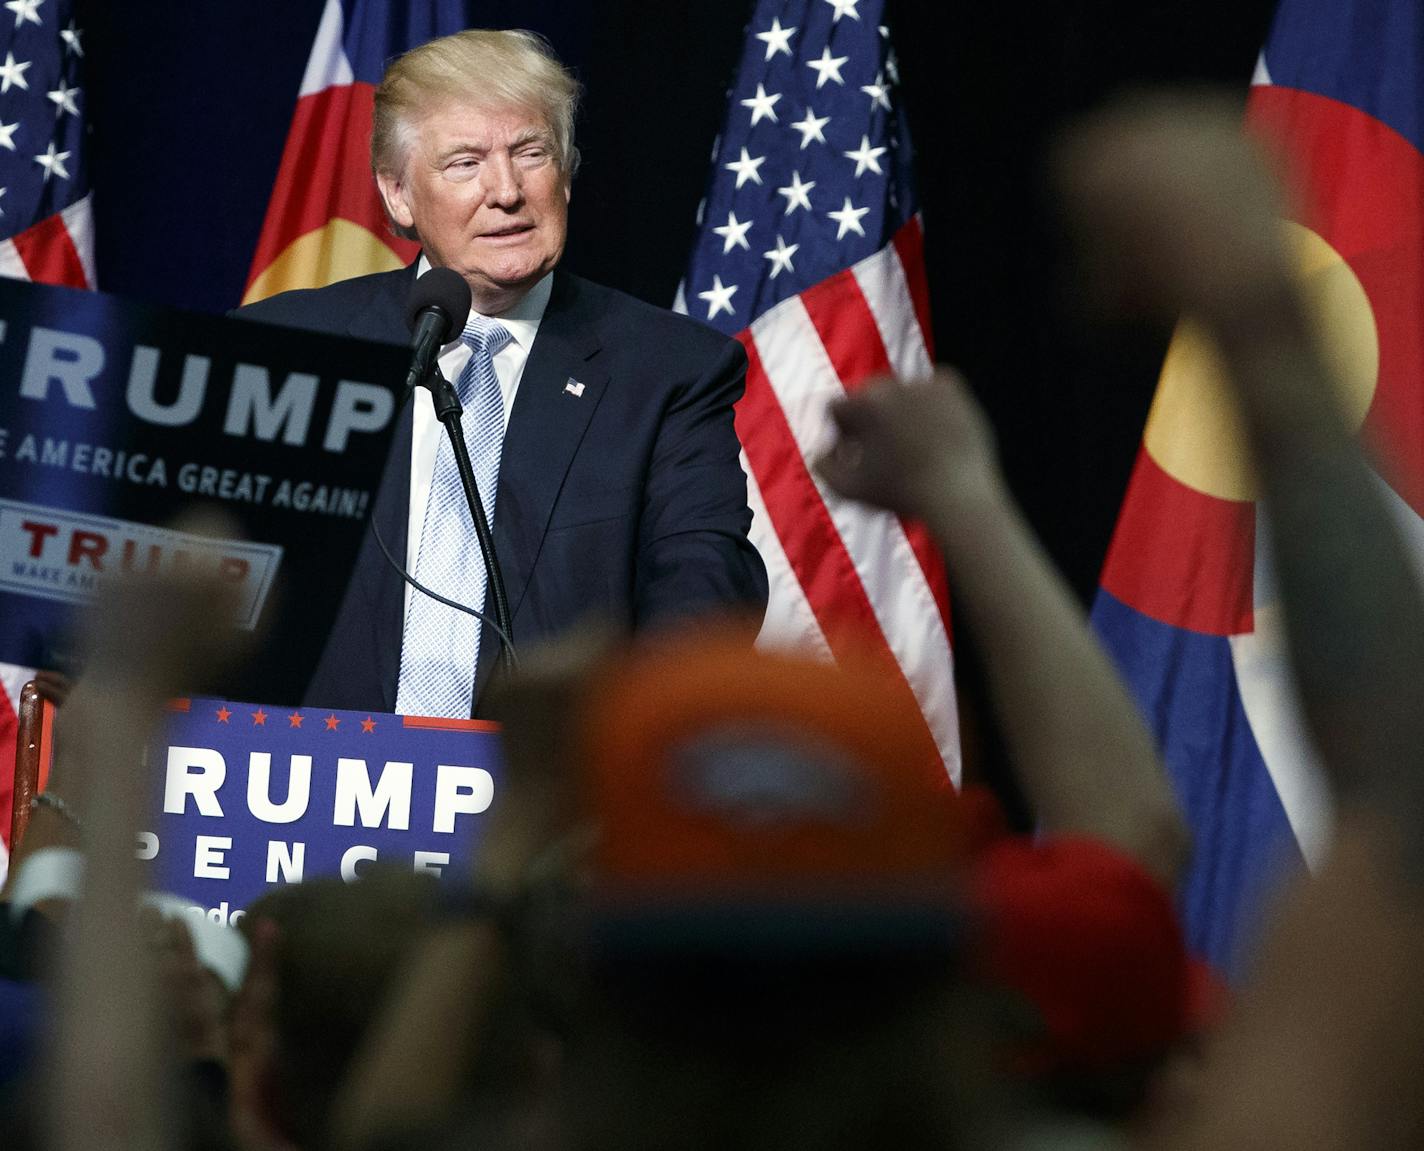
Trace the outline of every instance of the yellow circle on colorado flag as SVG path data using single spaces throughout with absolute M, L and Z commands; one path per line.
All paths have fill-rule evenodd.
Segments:
M 1169 347 L 1144 435 L 1146 449 L 1161 468 L 1184 485 L 1221 499 L 1254 500 L 1258 492 L 1239 414 L 1217 347 L 1200 323 L 1184 317 Z M 1283 224 L 1311 327 L 1335 384 L 1349 427 L 1358 429 L 1370 407 L 1379 373 L 1379 342 L 1375 319 L 1366 292 L 1348 263 L 1319 234 L 1289 220 Z
M 404 262 L 386 241 L 362 225 L 337 217 L 299 237 L 287 246 L 255 279 L 244 296 L 243 303 L 248 304 L 291 289 L 323 287 L 335 282 L 368 273 L 392 270 L 403 266 Z

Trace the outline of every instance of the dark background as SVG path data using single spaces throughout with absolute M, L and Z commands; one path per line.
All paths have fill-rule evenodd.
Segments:
M 901 60 L 902 94 L 916 147 L 938 356 L 967 372 L 998 430 L 1005 468 L 1034 525 L 1084 601 L 1092 594 L 1132 462 L 1165 342 L 1164 332 L 1099 332 L 1080 323 L 1044 175 L 1049 142 L 1066 122 L 1123 89 L 1159 83 L 1224 83 L 1243 96 L 1273 8 L 1270 0 L 1235 2 L 1071 0 L 1054 4 L 889 2 L 888 19 Z M 322 0 L 80 0 L 88 53 L 100 285 L 107 290 L 214 312 L 234 306 L 241 294 L 320 11 Z M 752 4 L 747 0 L 525 0 L 471 5 L 490 26 L 528 26 L 546 34 L 588 87 L 578 133 L 584 161 L 572 201 L 568 268 L 661 304 L 670 303 L 692 240 L 693 220 Z M 973 637 L 960 637 L 960 657 L 973 671 Z

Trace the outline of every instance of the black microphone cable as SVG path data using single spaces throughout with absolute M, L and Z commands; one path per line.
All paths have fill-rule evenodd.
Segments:
M 441 595 L 421 583 L 395 558 L 379 531 L 374 510 L 368 518 L 368 525 L 382 555 L 403 581 L 419 592 L 446 606 L 472 616 L 493 629 L 503 644 L 511 669 L 517 670 L 519 663 L 517 653 L 511 637 L 494 618 L 484 612 Z M 396 417 L 418 389 L 418 386 L 408 386 L 396 413 Z

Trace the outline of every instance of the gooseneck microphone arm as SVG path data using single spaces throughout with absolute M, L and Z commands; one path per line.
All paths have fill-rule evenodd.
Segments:
M 461 422 L 462 406 L 455 388 L 440 372 L 437 361 L 439 350 L 452 334 L 463 330 L 470 308 L 469 287 L 459 274 L 447 268 L 432 268 L 415 282 L 406 315 L 413 332 L 412 355 L 406 383 L 407 394 L 420 385 L 430 389 L 436 417 L 445 426 L 487 574 L 488 600 L 494 608 L 494 629 L 501 643 L 497 667 L 502 675 L 514 670 L 517 661 L 512 642 L 512 618 L 490 527 L 479 494 Z

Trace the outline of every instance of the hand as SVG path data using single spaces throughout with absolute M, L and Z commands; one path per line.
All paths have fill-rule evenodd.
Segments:
M 91 679 L 132 687 L 136 682 L 160 692 L 160 700 L 177 690 L 195 688 L 248 655 L 258 637 L 233 626 L 238 594 L 232 584 L 205 573 L 175 571 L 158 575 L 135 573 L 113 583 L 88 611 L 80 646 L 85 651 L 84 672 L 71 698 L 88 697 Z M 214 517 L 194 518 L 179 522 L 178 529 L 189 534 L 239 538 L 236 527 Z
M 272 1122 L 273 1076 L 278 1057 L 279 1042 L 275 1020 L 278 994 L 278 952 L 280 948 L 280 928 L 271 918 L 254 918 L 243 926 L 251 948 L 245 978 L 232 1002 L 229 1044 L 230 1115 L 239 1147 L 273 1146 L 273 1134 L 268 1125 Z
M 832 406 L 831 414 L 841 435 L 830 451 L 815 463 L 820 474 L 838 494 L 928 522 L 937 535 L 951 528 L 958 514 L 1002 498 L 1002 485 L 991 428 L 963 381 L 948 369 L 939 369 L 930 380 L 906 385 L 883 380 Z
M 41 669 L 36 672 L 33 682 L 40 696 L 59 707 L 65 703 L 74 685 L 74 681 L 68 676 L 60 672 Z
M 55 719 L 55 750 L 48 786 L 83 812 L 91 810 L 86 794 L 91 784 L 88 767 L 99 750 L 112 747 L 115 735 L 110 725 L 116 713 L 134 722 L 125 730 L 141 744 L 145 730 L 156 719 L 163 700 L 180 691 L 190 691 L 247 655 L 256 637 L 226 624 L 234 613 L 236 594 L 231 585 L 199 573 L 177 572 L 159 575 L 131 574 L 107 586 L 103 594 L 85 613 L 78 645 L 85 653 L 83 674 L 74 681 L 50 672 L 35 677 L 42 694 L 66 705 Z M 236 528 L 222 520 L 192 519 L 177 525 L 189 533 L 238 536 Z M 132 709 L 139 699 L 146 700 L 141 716 Z
M 1280 220 L 1286 215 L 1285 201 L 1258 145 L 1245 134 L 1240 106 L 1225 99 L 1178 96 L 1136 97 L 1083 124 L 1065 136 L 1058 158 L 1057 175 L 1066 210 L 1087 268 L 1088 288 L 1112 312 L 1143 312 L 1169 320 L 1187 311 L 1216 326 L 1288 292 L 1287 265 Z
M 178 1118 L 162 1102 L 168 1095 L 164 1037 L 153 979 L 133 907 L 142 880 L 132 838 L 149 787 L 136 767 L 155 727 L 163 700 L 235 652 L 235 637 L 223 614 L 223 586 L 179 574 L 166 578 L 122 580 L 107 588 L 88 618 L 86 671 L 65 708 L 65 760 L 76 773 L 63 786 L 85 814 L 87 865 L 84 890 L 68 917 L 64 961 L 58 967 L 46 1094 L 64 1105 L 46 1108 L 45 1146 L 60 1151 L 91 1148 L 99 1131 L 108 1144 L 162 1149 L 181 1145 Z M 220 1042 L 203 1024 L 199 1038 L 203 1049 Z M 184 941 L 174 939 L 174 957 L 184 964 Z
M 159 973 L 162 991 L 172 1017 L 181 1054 L 189 1061 L 210 1060 L 226 1065 L 228 1060 L 227 1018 L 230 998 L 220 979 L 200 962 L 187 924 L 178 916 L 166 916 L 154 908 L 146 907 L 139 910 L 141 930 L 146 936 Z
M 580 821 L 581 805 L 575 768 L 578 707 L 590 673 L 615 648 L 615 634 L 589 623 L 558 642 L 546 646 L 523 661 L 517 675 L 501 685 L 490 708 L 503 727 L 504 774 L 491 809 L 490 821 L 473 861 L 474 883 L 481 888 L 517 897 L 531 881 L 549 877 L 530 875 L 530 863 L 549 856 L 549 849 L 564 842 Z M 558 852 L 557 866 L 573 862 Z

